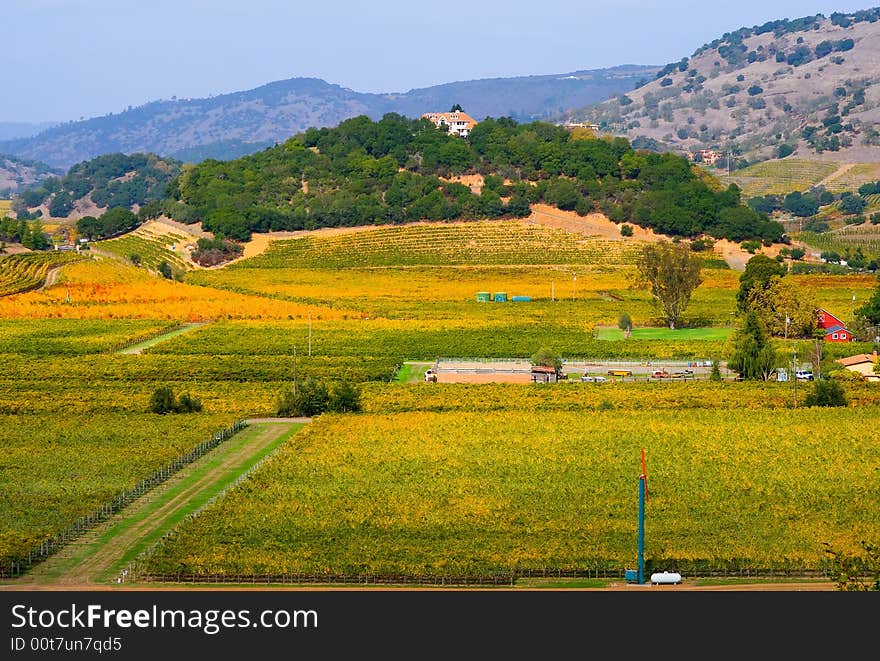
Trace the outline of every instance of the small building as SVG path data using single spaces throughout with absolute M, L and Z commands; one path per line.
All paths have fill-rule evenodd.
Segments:
M 467 137 L 472 129 L 476 126 L 477 121 L 462 111 L 452 111 L 450 112 L 434 112 L 424 113 L 421 117 L 430 121 L 438 128 L 447 126 L 450 134 L 456 135 L 462 137 Z
M 878 363 L 878 354 L 875 349 L 872 354 L 858 354 L 851 356 L 843 357 L 835 360 L 835 362 L 842 365 L 846 369 L 857 373 L 863 376 L 866 380 L 880 382 L 880 373 L 874 372 L 875 368 Z
M 558 379 L 558 375 L 556 369 L 551 366 L 536 365 L 531 367 L 531 383 L 555 383 Z
M 848 342 L 853 340 L 852 334 L 846 326 L 844 322 L 826 310 L 821 308 L 817 310 L 817 326 L 823 330 L 825 334 L 825 341 L 832 342 Z

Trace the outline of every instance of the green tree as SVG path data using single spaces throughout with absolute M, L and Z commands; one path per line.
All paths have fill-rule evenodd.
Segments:
M 335 384 L 330 391 L 327 407 L 328 412 L 342 413 L 357 412 L 361 410 L 361 403 L 360 399 L 361 395 L 360 389 L 354 384 L 349 381 L 343 381 Z
M 282 393 L 279 399 L 277 407 L 277 415 L 284 417 L 311 417 L 319 415 L 327 410 L 329 399 L 329 394 L 327 388 L 323 383 L 312 377 L 309 377 L 296 384 L 293 388 Z
M 829 407 L 847 406 L 847 399 L 844 392 L 843 387 L 839 381 L 828 379 L 820 379 L 813 382 L 813 390 L 808 394 L 804 400 L 804 405 L 808 407 L 818 406 Z
M 548 348 L 542 348 L 531 356 L 531 364 L 534 366 L 553 367 L 558 377 L 562 367 L 562 358 Z
M 830 561 L 829 571 L 837 584 L 838 591 L 862 592 L 880 592 L 880 545 L 862 540 L 861 545 L 865 553 L 864 556 L 848 555 L 834 549 L 830 543 L 824 542 L 826 548 L 825 552 Z
M 740 312 L 747 312 L 749 297 L 753 288 L 766 287 L 772 277 L 785 275 L 786 271 L 785 266 L 765 255 L 755 255 L 749 259 L 739 279 L 739 288 L 737 294 L 737 306 Z
M 631 335 L 633 325 L 631 317 L 628 313 L 622 313 L 618 319 L 618 328 L 623 331 L 625 339 Z
M 451 108 L 450 112 L 463 112 L 463 109 L 461 105 L 457 103 L 455 103 Z
M 764 327 L 758 315 L 750 311 L 744 317 L 741 325 L 737 330 L 732 339 L 732 349 L 728 358 L 728 368 L 735 372 L 744 380 L 769 380 L 775 369 L 777 362 L 777 357 L 768 332 Z
M 874 326 L 880 326 L 880 282 L 879 282 L 871 297 L 866 303 L 855 310 L 853 314 L 857 317 L 863 317 L 868 324 Z
M 175 398 L 172 388 L 168 386 L 159 386 L 153 393 L 150 400 L 149 409 L 152 413 L 161 414 L 166 414 L 175 411 Z
M 720 368 L 720 362 L 716 359 L 711 361 L 711 367 L 710 371 L 709 380 L 712 381 L 719 382 L 723 380 Z
M 771 335 L 789 338 L 794 337 L 811 338 L 816 326 L 816 310 L 818 306 L 811 289 L 800 285 L 793 281 L 773 274 L 764 286 L 751 288 L 746 305 L 748 310 L 753 311 L 759 316 Z
M 167 279 L 172 279 L 174 274 L 170 265 L 166 260 L 162 260 L 158 266 L 158 271 L 160 275 Z
M 664 241 L 646 244 L 637 260 L 637 280 L 639 284 L 649 285 L 656 304 L 662 309 L 670 329 L 674 329 L 681 318 L 689 303 L 694 290 L 704 281 L 701 274 L 702 260 L 698 255 L 694 255 L 687 244 Z
M 174 405 L 174 411 L 180 413 L 198 412 L 202 411 L 202 403 L 198 398 L 191 396 L 188 392 L 181 395 L 178 400 Z

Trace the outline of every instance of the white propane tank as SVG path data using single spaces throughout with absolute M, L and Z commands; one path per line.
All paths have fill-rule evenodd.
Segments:
M 651 574 L 651 584 L 677 584 L 681 583 L 681 577 L 680 573 L 664 571 Z

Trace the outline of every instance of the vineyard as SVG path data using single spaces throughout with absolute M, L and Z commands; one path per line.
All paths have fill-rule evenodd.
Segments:
M 229 268 L 334 268 L 376 266 L 430 265 L 577 264 L 633 264 L 638 251 L 638 243 L 593 238 L 559 229 L 513 221 L 483 221 L 445 224 L 417 224 L 345 234 L 274 241 L 264 253 L 253 258 L 234 264 Z
M 860 163 L 854 165 L 846 171 L 840 176 L 830 180 L 825 185 L 826 189 L 834 193 L 839 193 L 845 191 L 850 191 L 855 192 L 863 184 L 880 180 L 880 164 L 876 163 Z
M 203 321 L 217 319 L 306 319 L 310 313 L 321 318 L 344 318 L 345 312 L 291 302 L 280 301 L 205 287 L 200 287 L 153 276 L 142 269 L 107 258 L 69 265 L 62 273 L 57 288 L 6 297 L 0 307 L 0 317 L 29 319 L 42 318 L 103 319 L 161 319 L 183 321 Z
M 8 216 L 12 210 L 12 200 L 6 200 L 0 199 L 0 217 Z
M 725 176 L 720 177 L 725 184 L 736 183 L 743 190 L 743 196 L 747 198 L 772 194 L 785 194 L 795 191 L 804 191 L 817 184 L 832 174 L 839 168 L 839 164 L 834 162 L 790 159 L 760 162 L 737 171 L 729 177 Z
M 482 576 L 521 570 L 621 569 L 632 564 L 638 447 L 647 447 L 652 484 L 648 539 L 650 562 L 674 561 L 681 570 L 821 568 L 822 540 L 848 551 L 877 529 L 876 478 L 880 390 L 871 384 L 845 384 L 850 406 L 835 411 L 794 405 L 791 383 L 561 383 L 557 386 L 391 383 L 403 360 L 432 362 L 439 357 L 527 358 L 544 346 L 571 360 L 703 360 L 722 357 L 734 322 L 739 273 L 709 268 L 693 297 L 682 332 L 654 332 L 658 314 L 649 293 L 636 285 L 627 242 L 592 239 L 523 223 L 475 223 L 390 228 L 273 243 L 266 253 L 226 268 L 189 270 L 181 283 L 106 257 L 67 264 L 53 287 L 0 298 L 0 427 L 7 454 L 0 466 L 0 558 L 16 556 L 41 543 L 237 419 L 274 415 L 280 394 L 308 377 L 360 386 L 364 413 L 319 416 L 250 478 L 180 529 L 144 566 L 149 573 L 211 574 Z M 790 275 L 826 309 L 847 319 L 853 293 L 863 302 L 876 285 L 874 276 Z M 148 413 L 152 392 L 164 385 L 200 399 L 201 413 L 159 415 Z M 210 322 L 128 355 L 115 351 L 193 321 Z M 639 330 L 627 339 L 595 337 L 596 326 L 615 326 L 625 310 Z M 526 296 L 531 300 L 505 303 L 476 301 L 479 290 Z M 827 346 L 827 353 L 870 351 L 870 345 Z M 791 352 L 792 344 L 779 341 L 780 353 Z M 611 262 L 597 263 L 608 248 Z
M 4 459 L 0 474 L 0 570 L 9 560 L 20 556 L 67 527 L 79 518 L 96 510 L 126 489 L 130 489 L 144 477 L 211 436 L 216 431 L 234 421 L 230 414 L 171 417 L 129 412 L 124 416 L 125 424 L 120 424 L 121 416 L 112 414 L 77 415 L 68 410 L 52 415 L 0 415 L 0 425 L 3 429 Z
M 80 255 L 70 252 L 53 251 L 26 253 L 0 257 L 0 297 L 21 293 L 40 287 L 51 269 L 69 264 L 83 259 Z
M 163 261 L 169 264 L 173 272 L 181 273 L 197 267 L 186 252 L 186 248 L 194 243 L 194 237 L 181 233 L 156 231 L 148 224 L 141 226 L 134 231 L 117 238 L 96 242 L 95 248 L 115 255 L 125 260 L 132 261 L 132 256 L 136 255 L 140 265 L 155 272 Z
M 224 498 L 185 524 L 145 562 L 145 573 L 221 576 L 241 574 L 311 576 L 489 576 L 514 572 L 599 569 L 620 572 L 634 563 L 636 552 L 636 494 L 640 447 L 647 452 L 650 495 L 648 507 L 646 557 L 650 566 L 672 566 L 689 574 L 723 570 L 823 570 L 825 541 L 846 552 L 858 552 L 860 540 L 874 537 L 880 523 L 875 467 L 880 464 L 880 432 L 874 422 L 879 409 L 729 409 L 543 411 L 539 416 L 510 407 L 489 411 L 479 410 L 480 391 L 472 392 L 477 404 L 452 413 L 428 412 L 361 414 L 354 421 L 345 416 L 322 416 Z M 834 435 L 838 429 L 850 429 L 845 439 Z
M 813 248 L 826 252 L 836 252 L 842 256 L 849 252 L 860 248 L 864 256 L 869 259 L 880 257 L 880 229 L 876 226 L 848 226 L 835 231 L 818 233 L 805 231 L 796 233 L 793 237 Z

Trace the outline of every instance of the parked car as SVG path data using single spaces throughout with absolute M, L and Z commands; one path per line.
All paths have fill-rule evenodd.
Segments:
M 669 373 L 665 370 L 654 370 L 652 373 L 652 378 L 667 378 L 669 377 Z
M 694 376 L 694 371 L 690 369 L 686 369 L 674 372 L 672 376 L 678 378 L 685 378 Z
M 795 372 L 796 379 L 810 381 L 814 380 L 814 374 L 809 370 L 799 370 Z
M 594 375 L 584 374 L 581 378 L 581 382 L 600 383 L 605 383 L 607 379 L 603 376 L 599 375 Z

